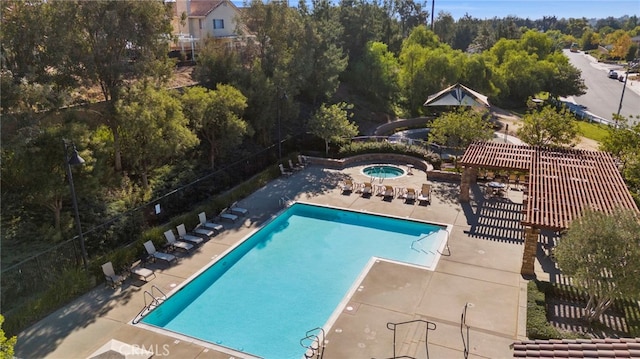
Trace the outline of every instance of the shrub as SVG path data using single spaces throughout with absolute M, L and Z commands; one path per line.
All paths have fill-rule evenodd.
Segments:
M 7 333 L 16 334 L 23 329 L 44 317 L 79 296 L 89 291 L 94 285 L 89 273 L 80 268 L 72 268 L 64 271 L 56 280 L 52 282 L 49 289 L 33 298 L 27 300 L 19 307 L 7 314 L 5 326 Z
M 536 280 L 528 282 L 527 303 L 527 337 L 530 339 L 550 339 L 555 338 L 566 339 L 587 338 L 583 334 L 558 330 L 547 321 L 547 310 L 546 303 L 547 295 L 552 295 L 559 288 L 548 282 L 541 282 Z
M 422 147 L 414 145 L 408 145 L 397 143 L 385 142 L 352 142 L 341 146 L 338 152 L 338 156 L 341 158 L 349 157 L 362 154 L 373 153 L 389 153 L 402 154 L 419 158 L 425 160 L 436 167 L 440 167 L 440 156 Z

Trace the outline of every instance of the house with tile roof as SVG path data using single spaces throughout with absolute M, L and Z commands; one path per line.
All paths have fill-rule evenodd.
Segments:
M 225 40 L 231 44 L 238 39 L 238 20 L 240 16 L 240 10 L 229 0 L 174 0 L 172 25 L 174 30 L 174 34 L 178 39 L 177 43 L 173 44 L 173 50 L 179 49 L 182 51 L 194 50 L 198 48 L 203 40 L 209 37 Z

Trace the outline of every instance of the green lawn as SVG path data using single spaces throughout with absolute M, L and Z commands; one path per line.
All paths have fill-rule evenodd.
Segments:
M 583 121 L 577 121 L 580 132 L 580 134 L 584 137 L 600 142 L 608 135 L 607 126 L 602 124 L 585 122 Z

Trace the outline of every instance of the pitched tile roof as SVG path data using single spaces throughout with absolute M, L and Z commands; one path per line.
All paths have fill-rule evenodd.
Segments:
M 209 13 L 222 4 L 225 0 L 191 0 L 190 5 L 190 16 L 203 17 L 207 16 Z
M 588 358 L 629 358 L 640 359 L 640 338 L 607 338 L 603 339 L 560 339 L 538 340 L 530 340 L 517 342 L 513 344 L 514 354 L 513 358 L 565 358 L 569 359 Z

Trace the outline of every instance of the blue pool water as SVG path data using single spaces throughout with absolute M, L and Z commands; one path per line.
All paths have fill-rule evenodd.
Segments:
M 383 178 L 394 178 L 402 176 L 405 174 L 405 171 L 401 168 L 395 166 L 383 165 L 374 165 L 372 166 L 368 166 L 362 169 L 363 174 L 370 177 Z
M 300 340 L 308 330 L 323 326 L 343 299 L 372 257 L 379 257 L 429 267 L 438 259 L 437 253 L 446 239 L 446 227 L 442 226 L 305 204 L 296 203 L 211 266 L 174 294 L 165 302 L 146 316 L 141 322 L 205 341 L 269 359 L 300 358 L 306 350 L 300 345 Z

